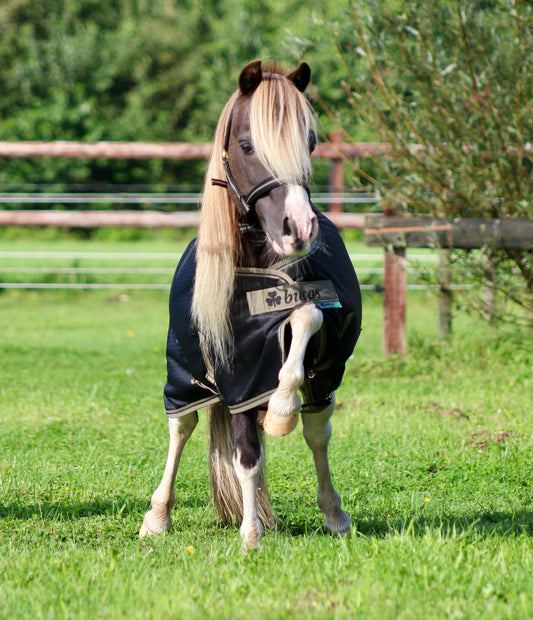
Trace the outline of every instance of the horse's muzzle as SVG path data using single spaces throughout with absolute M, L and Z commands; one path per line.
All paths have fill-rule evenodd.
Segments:
M 288 256 L 305 254 L 311 249 L 312 245 L 318 234 L 318 225 L 317 218 L 312 208 L 307 192 L 303 187 L 296 185 L 289 185 L 285 199 L 285 206 L 281 234 L 277 239 L 272 235 L 272 244 L 275 250 L 279 254 Z

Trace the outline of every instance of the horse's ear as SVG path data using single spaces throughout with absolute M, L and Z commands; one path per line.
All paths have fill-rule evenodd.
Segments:
M 304 92 L 306 88 L 309 83 L 311 75 L 311 70 L 308 64 L 302 62 L 300 65 L 294 72 L 287 76 L 289 80 L 293 82 L 300 92 Z
M 239 79 L 239 87 L 242 94 L 247 95 L 253 93 L 260 83 L 262 79 L 262 69 L 260 60 L 256 60 L 245 66 L 241 72 Z

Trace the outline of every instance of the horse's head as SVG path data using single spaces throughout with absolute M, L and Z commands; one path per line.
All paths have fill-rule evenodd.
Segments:
M 225 106 L 218 123 L 204 188 L 196 256 L 196 270 L 192 309 L 194 321 L 215 359 L 224 364 L 229 359 L 232 348 L 232 328 L 230 323 L 229 308 L 233 298 L 236 269 L 243 249 L 241 230 L 244 224 L 252 224 L 254 228 L 260 227 L 266 236 L 266 249 L 282 256 L 305 254 L 310 250 L 318 233 L 318 224 L 309 199 L 309 181 L 311 173 L 310 154 L 317 141 L 313 113 L 303 93 L 310 79 L 310 68 L 302 63 L 297 70 L 286 76 L 276 70 L 264 70 L 260 61 L 254 61 L 241 70 L 238 89 Z
M 312 111 L 303 93 L 310 79 L 310 67 L 303 62 L 291 75 L 285 76 L 273 71 L 263 71 L 260 60 L 247 65 L 240 74 L 239 91 L 232 104 L 224 138 L 223 160 L 229 194 L 243 221 L 259 223 L 274 251 L 280 255 L 306 254 L 317 237 L 318 224 L 309 199 L 309 181 L 311 172 L 310 155 L 316 143 L 316 133 Z

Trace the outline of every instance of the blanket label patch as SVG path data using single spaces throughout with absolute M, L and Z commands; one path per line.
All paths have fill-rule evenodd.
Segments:
M 309 282 L 299 282 L 246 292 L 250 312 L 253 316 L 290 309 L 307 302 L 315 303 L 320 308 L 340 308 L 341 306 L 332 281 L 326 280 Z

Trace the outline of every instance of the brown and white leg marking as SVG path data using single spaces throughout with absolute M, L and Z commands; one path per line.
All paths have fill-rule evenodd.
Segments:
M 313 304 L 306 304 L 295 309 L 289 319 L 292 332 L 292 338 L 288 356 L 279 373 L 279 383 L 278 387 L 269 400 L 268 408 L 263 423 L 264 430 L 269 435 L 275 437 L 285 436 L 295 428 L 302 402 L 298 394 L 298 390 L 304 381 L 304 358 L 307 346 L 311 337 L 315 334 L 322 325 L 323 317 L 322 312 Z
M 234 436 L 234 443 L 233 464 L 236 475 L 240 483 L 242 494 L 242 520 L 240 532 L 243 543 L 243 551 L 259 548 L 264 529 L 258 515 L 258 500 L 257 495 L 259 478 L 264 464 L 264 456 L 257 430 L 257 410 L 246 413 L 232 415 L 232 421 Z
M 317 413 L 303 413 L 302 416 L 304 437 L 313 454 L 314 462 L 318 480 L 318 495 L 317 502 L 325 517 L 324 528 L 328 531 L 341 535 L 346 535 L 350 532 L 351 518 L 342 510 L 340 497 L 333 485 L 331 477 L 328 459 L 328 445 L 332 433 L 330 419 L 333 413 L 335 404 L 334 400 L 327 408 Z
M 170 514 L 175 502 L 174 485 L 181 456 L 184 447 L 198 423 L 198 416 L 196 411 L 181 417 L 169 419 L 169 432 L 170 438 L 168 455 L 161 483 L 153 494 L 151 500 L 152 509 L 145 514 L 144 520 L 139 532 L 139 537 L 143 538 L 149 535 L 161 533 L 169 530 L 172 524 L 172 520 Z
M 263 466 L 263 457 L 262 452 L 259 460 L 256 465 L 250 468 L 243 466 L 240 451 L 236 451 L 233 461 L 235 471 L 241 485 L 243 504 L 243 519 L 240 528 L 240 534 L 243 542 L 242 548 L 245 552 L 249 549 L 258 549 L 264 530 L 263 526 L 258 516 L 257 496 L 258 482 L 259 476 Z

